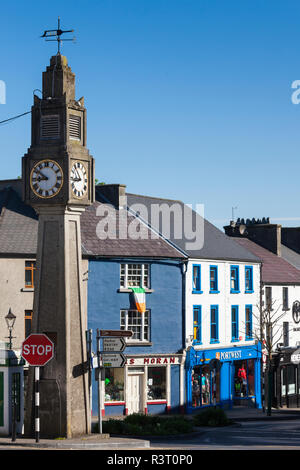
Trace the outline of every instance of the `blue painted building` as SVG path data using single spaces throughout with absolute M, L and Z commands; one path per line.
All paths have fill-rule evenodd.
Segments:
M 124 237 L 129 225 L 135 222 L 135 217 L 127 212 L 122 198 L 125 187 L 118 185 L 104 185 L 96 191 L 97 202 L 82 214 L 82 234 L 84 255 L 88 260 L 88 328 L 93 330 L 93 351 L 96 351 L 96 329 L 133 330 L 133 336 L 127 339 L 127 346 L 125 350 L 126 364 L 124 368 L 105 368 L 101 380 L 100 390 L 103 415 L 130 414 L 134 412 L 153 413 L 177 412 L 184 407 L 184 374 L 183 351 L 185 343 L 183 277 L 185 256 L 161 237 L 151 237 L 151 230 L 147 226 L 140 224 L 140 238 Z M 132 287 L 143 287 L 145 294 L 145 311 L 141 314 L 137 309 Z M 94 235 L 103 233 L 105 225 L 117 226 L 116 237 L 99 238 Z M 98 400 L 98 383 L 93 379 L 92 390 L 93 414 L 97 414 Z M 106 206 L 107 212 L 103 213 Z

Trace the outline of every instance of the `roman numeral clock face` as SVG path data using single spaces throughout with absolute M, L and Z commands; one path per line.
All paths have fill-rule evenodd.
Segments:
M 87 172 L 85 166 L 80 162 L 78 161 L 73 164 L 71 171 L 70 181 L 73 194 L 76 198 L 81 198 L 85 197 L 87 192 L 88 186 L 88 179 Z
M 58 163 L 50 159 L 45 159 L 35 164 L 31 171 L 30 178 L 30 183 L 32 191 L 39 197 L 46 199 L 51 198 L 58 194 L 62 187 L 63 183 L 63 171 Z

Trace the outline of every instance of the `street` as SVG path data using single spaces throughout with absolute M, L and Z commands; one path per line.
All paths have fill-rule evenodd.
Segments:
M 265 422 L 265 421 L 242 422 L 235 426 L 215 428 L 208 428 L 202 432 L 192 437 L 183 438 L 175 440 L 150 439 L 151 443 L 151 449 L 157 449 L 208 450 L 300 450 L 300 420 L 282 420 Z
M 276 421 L 247 421 L 241 422 L 232 426 L 215 428 L 199 428 L 199 431 L 192 435 L 169 438 L 155 437 L 149 438 L 150 444 L 150 448 L 146 449 L 137 446 L 129 448 L 133 453 L 158 450 L 163 451 L 178 451 L 182 450 L 187 451 L 208 450 L 206 451 L 227 450 L 231 451 L 236 450 L 252 451 L 259 450 L 278 450 L 283 451 L 296 450 L 300 450 L 300 419 L 281 420 Z M 88 450 L 78 446 L 72 446 L 71 442 L 69 447 L 65 445 L 60 448 L 50 447 L 35 446 L 34 441 L 31 446 L 22 446 L 20 442 L 8 444 L 0 444 L 0 450 Z M 119 447 L 112 451 L 112 446 L 97 448 L 93 446 L 90 450 L 95 452 L 103 450 L 105 451 L 109 450 L 115 453 L 121 452 L 125 450 L 130 451 L 124 444 L 124 448 L 120 443 Z

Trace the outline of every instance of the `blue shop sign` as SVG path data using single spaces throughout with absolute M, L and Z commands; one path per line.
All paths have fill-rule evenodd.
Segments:
M 239 348 L 235 347 L 229 348 L 216 349 L 200 350 L 196 350 L 193 348 L 187 351 L 186 367 L 188 368 L 197 365 L 203 365 L 208 364 L 211 359 L 217 359 L 221 362 L 231 362 L 236 360 L 240 360 L 255 359 L 261 358 L 261 343 L 250 346 L 242 346 Z

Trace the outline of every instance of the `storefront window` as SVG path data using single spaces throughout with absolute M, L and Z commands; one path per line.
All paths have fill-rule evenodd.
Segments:
M 287 368 L 287 394 L 290 395 L 295 394 L 296 392 L 295 370 L 295 367 L 292 365 L 288 365 Z
M 105 368 L 105 402 L 116 401 L 124 401 L 124 368 Z
M 192 406 L 195 407 L 208 405 L 213 403 L 214 383 L 214 379 L 213 375 L 208 366 L 197 366 L 193 368 L 192 377 Z M 218 371 L 216 374 L 215 381 L 216 403 L 220 402 L 220 375 Z
M 147 394 L 147 400 L 153 400 L 166 399 L 166 367 L 148 367 Z
M 235 361 L 234 365 L 235 369 L 234 380 L 234 390 L 236 398 L 245 398 L 249 396 L 255 396 L 254 383 L 254 360 L 248 360 L 246 361 Z

